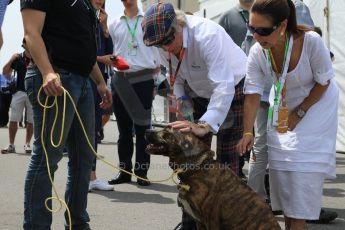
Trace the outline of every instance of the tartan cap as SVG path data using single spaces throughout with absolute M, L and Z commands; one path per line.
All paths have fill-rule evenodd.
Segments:
M 174 20 L 176 15 L 173 5 L 169 3 L 158 3 L 150 6 L 146 12 L 142 21 L 142 28 L 144 36 L 143 35 L 144 44 L 148 46 L 152 46 L 161 43 L 164 39 Z

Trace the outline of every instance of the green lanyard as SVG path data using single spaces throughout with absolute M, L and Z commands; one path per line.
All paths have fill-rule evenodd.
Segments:
M 249 12 L 247 10 L 244 10 L 240 11 L 240 13 L 245 23 L 248 24 L 249 20 L 248 21 L 249 16 Z
M 286 60 L 291 58 L 290 57 L 292 49 L 292 44 L 289 42 L 293 39 L 290 37 L 286 35 L 286 39 L 284 51 L 284 55 L 283 68 L 282 68 L 280 76 L 281 76 L 279 81 L 277 77 L 277 82 L 276 84 L 275 75 L 272 66 L 272 59 L 273 59 L 272 55 L 271 50 L 265 50 L 268 64 L 269 64 L 270 69 L 272 78 L 272 80 L 274 87 L 274 105 L 278 105 L 280 103 L 279 101 L 279 97 L 282 87 L 285 83 L 286 76 L 289 63 L 290 60 Z M 289 58 L 286 57 L 289 56 Z
M 132 28 L 131 28 L 128 22 L 127 16 L 126 18 L 125 16 L 125 22 L 126 20 L 127 27 L 132 39 L 132 42 L 136 41 L 135 40 L 135 36 L 138 23 L 139 19 L 139 16 L 136 16 L 136 22 L 133 30 Z

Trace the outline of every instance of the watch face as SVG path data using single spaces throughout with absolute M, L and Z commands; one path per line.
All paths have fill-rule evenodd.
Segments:
M 304 114 L 305 116 L 305 111 L 301 110 L 303 109 L 298 109 L 297 113 L 298 117 L 303 118 Z

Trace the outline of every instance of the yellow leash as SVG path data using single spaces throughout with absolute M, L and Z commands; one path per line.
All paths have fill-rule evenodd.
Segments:
M 38 92 L 38 94 L 37 99 L 39 104 L 44 108 L 43 113 L 42 125 L 41 134 L 41 141 L 42 147 L 44 151 L 46 159 L 46 163 L 49 179 L 52 185 L 52 188 L 54 192 L 55 196 L 50 197 L 46 198 L 45 202 L 45 206 L 47 210 L 53 213 L 56 213 L 61 210 L 62 206 L 65 206 L 66 210 L 67 210 L 68 216 L 69 229 L 72 230 L 72 224 L 70 211 L 68 207 L 68 206 L 64 200 L 59 197 L 57 190 L 52 178 L 50 169 L 49 160 L 44 140 L 45 120 L 46 114 L 46 110 L 52 108 L 55 104 L 56 111 L 54 120 L 51 133 L 51 143 L 54 147 L 58 147 L 61 143 L 62 138 L 63 134 L 65 117 L 65 103 L 64 103 L 63 112 L 62 129 L 60 137 L 60 139 L 57 145 L 54 144 L 53 139 L 53 132 L 56 122 L 58 115 L 58 108 L 57 99 L 56 95 L 52 104 L 53 105 L 48 105 L 48 102 L 49 96 L 46 97 L 45 104 L 43 105 L 40 100 L 40 95 L 43 87 L 41 86 Z M 55 200 L 59 201 L 59 205 L 60 206 L 55 209 L 51 209 L 47 203 L 51 200 Z M 64 93 L 64 102 L 66 101 L 66 93 Z
M 44 140 L 44 135 L 46 114 L 46 110 L 55 107 L 56 111 L 50 135 L 52 147 L 58 148 L 61 144 L 64 132 L 64 129 L 67 95 L 70 100 L 72 104 L 77 116 L 88 145 L 91 149 L 94 154 L 95 154 L 96 158 L 100 160 L 111 167 L 140 179 L 146 181 L 154 183 L 158 183 L 165 182 L 171 180 L 179 187 L 189 190 L 189 185 L 181 185 L 173 179 L 178 174 L 184 171 L 183 169 L 178 169 L 174 170 L 169 178 L 161 180 L 149 180 L 138 176 L 133 173 L 120 168 L 114 164 L 106 160 L 102 159 L 97 153 L 93 147 L 88 137 L 86 132 L 82 121 L 78 111 L 71 95 L 66 89 L 62 87 L 63 91 L 63 100 L 62 122 L 60 136 L 58 143 L 55 144 L 53 140 L 53 135 L 55 127 L 59 112 L 58 107 L 57 96 L 54 96 L 54 100 L 52 104 L 48 106 L 48 100 L 51 96 L 47 96 L 44 105 L 40 100 L 40 96 L 42 92 L 43 86 L 41 86 L 38 92 L 37 99 L 38 102 L 43 109 L 43 113 L 41 135 L 41 142 L 44 152 L 46 159 L 46 164 L 49 178 L 52 185 L 52 188 L 55 196 L 49 197 L 45 200 L 45 206 L 48 211 L 55 213 L 61 210 L 62 206 L 66 208 L 68 216 L 69 226 L 69 230 L 72 230 L 71 214 L 67 204 L 64 200 L 59 197 L 58 193 L 54 184 L 50 170 L 49 160 Z M 48 201 L 55 200 L 59 201 L 59 206 L 55 209 L 51 209 L 48 205 Z

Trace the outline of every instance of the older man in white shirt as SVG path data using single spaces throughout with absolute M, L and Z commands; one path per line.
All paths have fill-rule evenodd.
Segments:
M 147 10 L 142 23 L 144 35 L 144 43 L 148 46 L 157 46 L 163 57 L 161 61 L 166 61 L 165 65 L 169 67 L 170 75 L 170 82 L 173 88 L 173 93 L 177 100 L 177 116 L 180 121 L 171 123 L 172 127 L 187 132 L 191 131 L 197 135 L 204 138 L 204 142 L 210 146 L 212 133 L 217 133 L 217 159 L 224 163 L 221 158 L 226 154 L 226 162 L 236 173 L 238 169 L 238 155 L 229 149 L 229 141 L 235 134 L 240 139 L 243 131 L 242 122 L 242 116 L 237 115 L 243 111 L 237 111 L 236 106 L 243 98 L 238 86 L 242 85 L 246 70 L 246 55 L 232 40 L 221 26 L 207 19 L 190 15 L 186 15 L 182 12 L 174 9 L 170 3 L 159 3 L 153 5 Z M 186 95 L 192 98 L 194 113 L 194 120 L 198 120 L 197 124 L 185 120 L 180 116 L 181 98 Z M 183 229 L 194 229 L 190 224 L 183 219 Z

